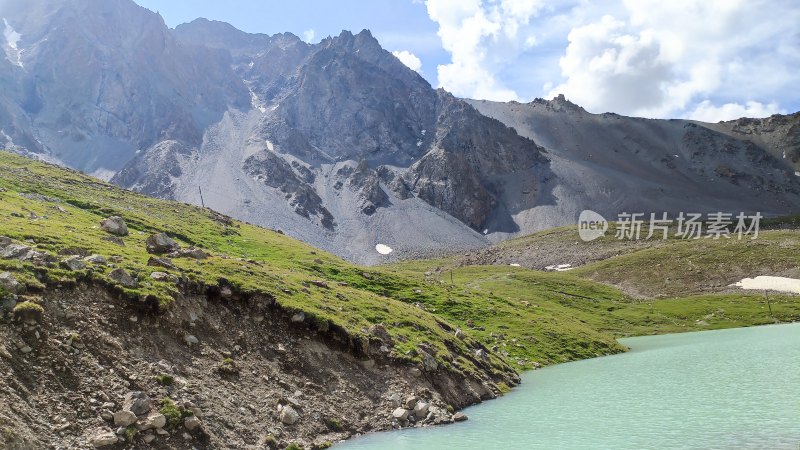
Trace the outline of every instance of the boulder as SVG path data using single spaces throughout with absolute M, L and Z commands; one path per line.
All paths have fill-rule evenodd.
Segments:
M 123 410 L 113 413 L 114 426 L 126 427 L 135 423 L 138 419 L 136 415 L 132 411 L 126 410 Z
M 137 281 L 124 269 L 118 268 L 109 273 L 108 277 L 114 281 L 127 288 L 136 288 L 138 285 Z
M 291 318 L 291 322 L 294 323 L 301 323 L 305 321 L 305 315 L 302 311 L 294 314 Z
M 155 281 L 169 281 L 171 277 L 172 276 L 168 274 L 163 272 L 153 272 L 149 277 Z
M 465 337 L 465 335 L 461 329 L 457 329 L 455 332 L 455 337 L 463 340 Z
M 438 363 L 434 357 L 430 354 L 424 351 L 419 351 L 422 358 L 423 366 L 426 371 L 431 372 L 438 370 Z
M 14 275 L 9 272 L 0 273 L 0 287 L 7 292 L 14 294 L 20 293 L 24 290 L 24 286 L 18 282 Z
M 410 395 L 405 398 L 403 402 L 403 406 L 407 409 L 413 409 L 416 404 L 417 404 L 418 399 L 415 395 Z
M 184 425 L 187 430 L 191 431 L 196 429 L 200 427 L 201 426 L 201 422 L 199 418 L 193 415 L 189 417 L 184 420 Z
M 69 270 L 74 271 L 82 270 L 86 268 L 86 264 L 85 263 L 80 256 L 72 256 L 65 259 L 60 264 L 65 268 Z
M 192 335 L 187 335 L 184 337 L 184 341 L 189 345 L 195 345 L 199 344 L 199 340 L 196 336 Z
M 206 252 L 197 248 L 191 247 L 187 249 L 181 249 L 177 251 L 170 253 L 169 257 L 178 258 L 192 258 L 200 260 L 203 259 L 207 259 L 210 255 Z
M 147 238 L 146 245 L 147 252 L 153 254 L 165 254 L 178 251 L 180 248 L 177 242 L 164 233 L 158 233 Z
M 162 257 L 150 257 L 147 263 L 148 266 L 153 267 L 160 267 L 172 270 L 178 270 L 178 268 L 173 264 L 171 259 Z
M 138 420 L 135 425 L 139 431 L 143 431 L 153 429 L 158 429 L 162 428 L 166 425 L 167 421 L 165 415 L 153 411 L 146 416 Z
M 7 259 L 24 259 L 29 252 L 32 251 L 30 247 L 18 244 L 10 244 L 3 248 L 0 252 L 0 258 Z
M 468 420 L 468 417 L 464 414 L 460 412 L 457 412 L 452 416 L 452 420 L 455 422 L 462 422 Z
M 101 221 L 100 224 L 101 229 L 113 235 L 118 236 L 127 236 L 129 232 L 127 226 L 125 222 L 121 217 L 117 216 L 112 216 Z
M 421 419 L 425 417 L 429 410 L 429 404 L 422 401 L 416 403 L 413 409 L 413 415 L 417 418 Z
M 95 435 L 90 439 L 90 443 L 96 448 L 100 448 L 116 444 L 119 440 L 113 431 L 103 431 Z
M 286 405 L 281 409 L 280 415 L 280 419 L 282 423 L 288 425 L 292 425 L 298 422 L 300 418 L 299 414 L 292 406 Z
M 0 247 L 5 247 L 9 245 L 14 241 L 8 237 L 4 236 L 0 236 Z
M 399 421 L 403 421 L 407 420 L 411 412 L 410 410 L 403 408 L 397 408 L 393 411 L 392 416 L 393 418 Z
M 131 391 L 125 397 L 123 403 L 123 410 L 132 411 L 136 416 L 141 416 L 148 413 L 151 409 L 152 405 L 152 400 L 144 392 L 138 391 Z
M 489 358 L 488 353 L 483 349 L 478 349 L 475 353 L 476 358 L 483 360 L 488 360 Z
M 386 329 L 383 324 L 373 324 L 369 329 L 369 334 L 378 338 L 382 340 L 386 345 L 391 346 L 394 344 L 393 340 L 391 336 Z
M 104 256 L 95 254 L 85 258 L 84 261 L 89 262 L 87 263 L 93 264 L 102 265 L 107 263 L 107 259 Z

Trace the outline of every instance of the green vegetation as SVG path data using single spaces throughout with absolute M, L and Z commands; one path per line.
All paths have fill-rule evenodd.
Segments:
M 326 426 L 329 430 L 338 432 L 343 430 L 343 427 L 340 421 L 334 418 L 324 418 L 323 421 Z
M 303 450 L 303 448 L 299 445 L 295 443 L 290 443 L 286 448 L 286 450 Z
M 127 441 L 129 442 L 133 442 L 133 440 L 138 433 L 138 431 L 135 425 L 130 425 L 125 428 L 125 436 Z
M 182 408 L 177 406 L 172 399 L 168 397 L 164 397 L 161 401 L 161 407 L 159 412 L 165 416 L 167 420 L 167 429 L 173 429 L 179 426 L 184 418 L 191 416 L 191 412 Z
M 53 264 L 45 267 L 14 260 L 0 260 L 0 271 L 9 271 L 31 291 L 86 282 L 105 284 L 134 307 L 158 312 L 171 308 L 180 288 L 170 280 L 154 281 L 151 272 L 167 272 L 189 284 L 231 289 L 234 296 L 220 301 L 273 301 L 287 312 L 304 312 L 306 324 L 320 331 L 344 330 L 355 348 L 367 345 L 370 325 L 383 323 L 394 341 L 393 357 L 411 362 L 420 361 L 420 345 L 434 349 L 440 366 L 449 371 L 471 373 L 481 365 L 501 372 L 505 360 L 519 370 L 624 351 L 616 337 L 756 325 L 800 319 L 800 296 L 771 295 L 769 307 L 762 294 L 737 291 L 726 286 L 746 276 L 773 275 L 800 276 L 800 232 L 784 229 L 791 220 L 769 222 L 776 229 L 763 232 L 756 241 L 678 240 L 656 241 L 632 245 L 617 241 L 612 234 L 591 243 L 576 242 L 574 230 L 557 229 L 502 243 L 496 248 L 501 252 L 515 252 L 525 248 L 563 248 L 602 256 L 571 272 L 549 273 L 508 266 L 463 266 L 455 259 L 416 261 L 364 269 L 278 233 L 232 220 L 207 209 L 144 197 L 70 171 L 0 152 L 0 233 L 54 257 L 68 248 L 105 256 L 139 280 L 137 288 L 124 288 L 109 278 L 110 267 L 88 264 L 86 270 L 70 271 Z M 174 258 L 175 269 L 147 266 L 146 237 L 164 231 L 185 247 L 194 245 L 212 254 L 207 260 Z M 121 247 L 99 228 L 100 219 L 115 215 L 123 216 L 130 230 Z M 481 345 L 490 350 L 486 363 L 474 356 Z M 235 361 L 222 361 L 220 371 L 234 373 Z
M 170 386 L 175 383 L 174 382 L 174 377 L 170 375 L 165 374 L 161 374 L 161 375 L 156 376 L 156 381 L 160 384 L 164 386 Z

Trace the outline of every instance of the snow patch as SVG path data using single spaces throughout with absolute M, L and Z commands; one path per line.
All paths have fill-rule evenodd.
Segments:
M 545 267 L 545 270 L 550 271 L 562 272 L 571 270 L 574 268 L 569 264 L 559 264 L 557 265 L 552 265 Z
M 384 244 L 376 244 L 375 249 L 379 254 L 384 255 L 388 255 L 392 253 L 393 249 L 388 246 Z
M 800 279 L 795 279 L 783 277 L 767 276 L 758 276 L 754 278 L 746 278 L 732 285 L 747 290 L 771 290 L 783 292 L 800 294 Z
M 417 141 L 416 145 L 417 147 L 421 147 L 423 145 L 423 141 L 422 140 L 418 140 L 420 141 Z
M 512 267 L 521 267 L 521 265 L 517 263 L 510 263 L 512 264 L 508 264 Z
M 24 67 L 21 61 L 21 56 L 22 50 L 17 46 L 21 38 L 21 34 L 17 33 L 12 26 L 8 22 L 4 17 L 3 22 L 5 27 L 3 33 L 6 43 L 6 55 L 8 60 L 12 63 L 20 67 Z
M 274 144 L 269 140 L 267 140 L 266 143 L 267 147 L 269 151 L 274 151 Z
M 800 171 L 795 171 L 795 176 L 800 177 Z
M 258 97 L 252 89 L 253 88 L 248 88 L 251 98 L 251 105 L 254 109 L 258 109 L 262 114 L 267 112 L 267 110 L 259 99 Z

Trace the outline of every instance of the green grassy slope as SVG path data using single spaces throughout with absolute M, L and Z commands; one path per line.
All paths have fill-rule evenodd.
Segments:
M 726 286 L 744 276 L 791 271 L 798 267 L 798 233 L 794 231 L 768 231 L 760 240 L 736 245 L 713 241 L 670 241 L 656 245 L 626 246 L 607 238 L 595 242 L 593 249 L 600 248 L 603 258 L 568 273 L 549 273 L 507 266 L 465 265 L 458 259 L 414 261 L 372 268 L 359 267 L 273 231 L 230 220 L 205 209 L 140 196 L 70 171 L 0 152 L 0 234 L 22 241 L 30 240 L 37 250 L 55 254 L 74 247 L 119 259 L 118 265 L 139 276 L 141 283 L 135 290 L 113 287 L 137 302 L 169 309 L 177 290 L 175 284 L 151 281 L 149 273 L 165 269 L 146 266 L 145 239 L 152 233 L 166 231 L 184 246 L 194 245 L 213 253 L 209 260 L 173 259 L 179 270 L 173 274 L 209 286 L 232 285 L 237 292 L 268 294 L 286 309 L 303 311 L 320 328 L 339 326 L 357 339 L 367 339 L 368 326 L 385 322 L 396 343 L 395 358 L 418 361 L 417 349 L 424 343 L 436 348 L 439 362 L 450 370 L 472 372 L 479 363 L 470 357 L 478 341 L 491 350 L 491 366 L 502 371 L 504 358 L 518 370 L 623 351 L 616 337 L 743 326 L 800 319 L 800 296 L 771 295 L 771 315 L 762 294 L 739 292 L 707 285 Z M 0 260 L 0 270 L 11 270 L 32 288 L 48 283 L 70 283 L 83 277 L 113 284 L 107 277 L 110 268 L 93 267 L 91 272 L 35 267 L 28 263 Z M 539 246 L 555 252 L 561 244 L 575 251 L 574 230 L 557 229 L 501 244 L 494 249 L 501 253 Z M 98 227 L 100 219 L 112 215 L 124 216 L 131 230 L 123 248 L 102 239 L 109 236 Z M 33 193 L 53 198 L 33 200 L 22 195 Z M 466 339 L 456 338 L 455 328 L 463 329 Z M 328 288 L 318 286 L 314 281 L 324 281 Z
M 156 310 L 171 308 L 179 290 L 174 282 L 156 282 L 149 277 L 152 272 L 168 272 L 187 281 L 190 286 L 220 287 L 227 284 L 241 297 L 267 295 L 288 311 L 304 311 L 307 321 L 322 330 L 340 326 L 356 341 L 366 342 L 369 338 L 368 328 L 373 324 L 384 323 L 395 342 L 393 357 L 400 360 L 419 361 L 417 351 L 422 344 L 436 349 L 438 362 L 448 370 L 474 372 L 478 363 L 491 370 L 504 371 L 505 363 L 492 352 L 487 364 L 460 357 L 453 360 L 449 354 L 472 355 L 477 343 L 468 336 L 459 340 L 450 326 L 436 316 L 410 304 L 400 293 L 424 288 L 424 283 L 408 278 L 398 278 L 352 265 L 338 258 L 276 232 L 231 220 L 206 209 L 150 198 L 126 191 L 72 171 L 37 162 L 0 151 L 0 234 L 31 246 L 36 250 L 63 259 L 59 254 L 74 253 L 75 249 L 113 259 L 114 265 L 125 269 L 140 280 L 136 289 L 123 288 L 107 277 L 112 267 L 88 264 L 86 270 L 70 271 L 56 264 L 40 268 L 29 262 L 0 259 L 0 271 L 10 271 L 34 293 L 48 285 L 69 285 L 81 281 L 92 281 L 107 285 L 140 307 Z M 178 270 L 147 266 L 146 238 L 156 232 L 166 232 L 184 247 L 192 245 L 212 253 L 206 260 L 179 258 L 172 259 Z M 110 235 L 99 228 L 100 219 L 115 215 L 123 216 L 130 231 L 122 247 L 106 240 Z

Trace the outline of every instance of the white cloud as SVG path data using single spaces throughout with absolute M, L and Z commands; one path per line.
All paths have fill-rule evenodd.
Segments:
M 315 36 L 315 31 L 313 28 L 307 30 L 303 32 L 303 41 L 307 42 L 308 43 L 313 43 Z
M 404 64 L 408 67 L 415 71 L 419 73 L 421 72 L 422 63 L 420 59 L 415 55 L 408 51 L 404 50 L 402 51 L 393 51 L 392 54 L 400 60 Z
M 704 100 L 698 104 L 695 108 L 688 116 L 688 118 L 705 122 L 714 122 L 732 120 L 744 117 L 752 117 L 759 118 L 787 112 L 778 107 L 777 103 L 764 104 L 754 101 L 749 101 L 744 105 L 737 103 L 727 103 L 721 106 L 713 106 L 710 101 Z
M 780 109 L 774 100 L 794 91 L 791 86 L 797 83 L 800 57 L 796 24 L 800 22 L 800 4 L 788 1 L 768 4 L 761 1 L 729 0 L 623 0 L 624 9 L 573 28 L 568 34 L 568 44 L 560 63 L 563 80 L 548 92 L 548 97 L 561 93 L 593 112 L 613 111 L 617 113 L 650 117 L 703 117 L 717 120 L 741 113 L 745 115 L 767 115 Z
M 458 96 L 504 101 L 518 99 L 517 93 L 497 79 L 497 73 L 502 70 L 504 64 L 510 64 L 526 46 L 531 47 L 536 41 L 536 37 L 528 28 L 530 21 L 544 6 L 544 0 L 490 0 L 485 2 L 481 0 L 426 0 L 429 17 L 440 26 L 438 32 L 443 48 L 452 55 L 450 63 L 438 66 L 438 84 Z

